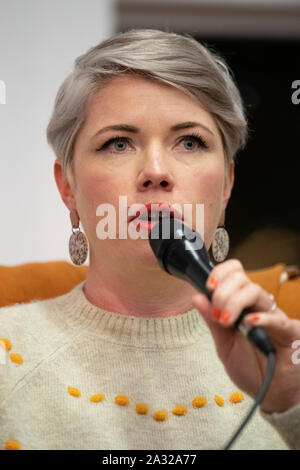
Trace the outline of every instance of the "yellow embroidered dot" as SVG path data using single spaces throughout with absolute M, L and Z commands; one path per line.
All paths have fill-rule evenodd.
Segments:
M 22 364 L 23 363 L 23 359 L 21 355 L 16 353 L 11 353 L 10 355 L 11 361 L 18 364 Z
M 155 412 L 154 411 L 153 418 L 158 421 L 163 421 L 167 419 L 168 415 L 168 413 L 164 410 L 159 410 Z
M 123 395 L 119 395 L 115 397 L 115 403 L 122 406 L 125 406 L 129 404 L 129 398 L 127 396 Z
M 99 402 L 104 400 L 105 399 L 105 395 L 103 394 L 96 394 L 90 397 L 90 399 L 91 402 Z
M 214 398 L 215 401 L 218 406 L 223 407 L 225 402 L 224 403 L 224 399 L 222 397 L 215 395 Z
M 147 414 L 148 412 L 148 407 L 147 405 L 142 403 L 138 403 L 137 405 L 136 403 L 136 412 L 139 414 Z
M 80 390 L 74 387 L 69 386 L 68 389 L 68 393 L 73 396 L 76 397 L 81 397 L 81 393 Z
M 230 395 L 229 401 L 232 403 L 237 403 L 241 402 L 244 398 L 242 393 L 238 392 L 235 392 Z
M 20 450 L 20 446 L 21 447 L 19 442 L 14 440 L 10 440 L 5 443 L 5 446 L 6 450 Z
M 182 416 L 180 415 L 185 415 L 187 412 L 187 407 L 185 406 L 175 406 L 173 409 L 173 414 L 175 415 Z
M 207 402 L 206 398 L 201 396 L 199 396 L 194 399 L 192 403 L 193 407 L 195 407 L 199 408 L 204 406 Z
M 3 345 L 6 350 L 11 350 L 11 343 L 8 339 L 4 338 L 0 338 L 0 348 Z

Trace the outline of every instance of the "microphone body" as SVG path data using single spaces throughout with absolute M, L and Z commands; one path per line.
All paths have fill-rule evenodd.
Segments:
M 190 283 L 210 300 L 211 300 L 213 293 L 206 289 L 206 282 L 209 275 L 214 266 L 210 259 L 202 239 L 200 235 L 185 225 L 182 222 L 172 218 L 163 218 L 153 227 L 149 235 L 149 243 L 160 265 L 166 272 Z M 262 327 L 253 327 L 242 324 L 242 320 L 247 314 L 252 313 L 251 307 L 247 307 L 242 312 L 234 325 L 237 330 L 245 336 L 266 355 L 276 351 L 270 339 Z M 195 249 L 193 245 L 195 243 L 202 248 Z M 163 238 L 167 233 L 170 238 Z

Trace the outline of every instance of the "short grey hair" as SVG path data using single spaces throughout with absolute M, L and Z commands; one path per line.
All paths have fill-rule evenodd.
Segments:
M 239 91 L 234 81 L 233 75 L 224 58 L 206 45 L 200 43 L 187 33 L 180 34 L 154 29 L 132 29 L 114 35 L 98 44 L 76 59 L 73 72 L 62 83 L 56 96 L 54 107 L 47 129 L 47 141 L 62 164 L 65 173 L 73 182 L 73 155 L 76 138 L 86 119 L 90 101 L 95 93 L 106 86 L 113 77 L 129 74 L 137 74 L 147 79 L 165 83 L 175 87 L 193 98 L 197 98 L 201 106 L 212 115 L 221 135 L 226 166 L 234 159 L 238 150 L 245 147 L 248 135 L 246 113 Z

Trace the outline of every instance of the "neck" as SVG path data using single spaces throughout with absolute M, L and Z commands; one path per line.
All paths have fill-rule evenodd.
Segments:
M 132 264 L 122 267 L 122 263 L 106 263 L 102 258 L 101 262 L 97 262 L 90 260 L 90 263 L 84 288 L 84 293 L 88 301 L 97 306 L 105 310 L 125 315 L 129 315 L 141 317 L 166 317 L 184 313 L 194 308 L 191 299 L 196 292 L 195 288 L 188 283 L 164 272 L 158 265 L 156 260 L 149 263 L 145 262 Z M 118 269 L 113 267 L 118 266 Z

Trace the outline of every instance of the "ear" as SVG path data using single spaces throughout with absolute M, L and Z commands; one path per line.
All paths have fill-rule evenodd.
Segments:
M 56 184 L 60 193 L 62 199 L 66 206 L 70 211 L 76 208 L 75 197 L 68 180 L 63 170 L 62 164 L 58 158 L 55 160 L 54 167 L 54 173 Z

